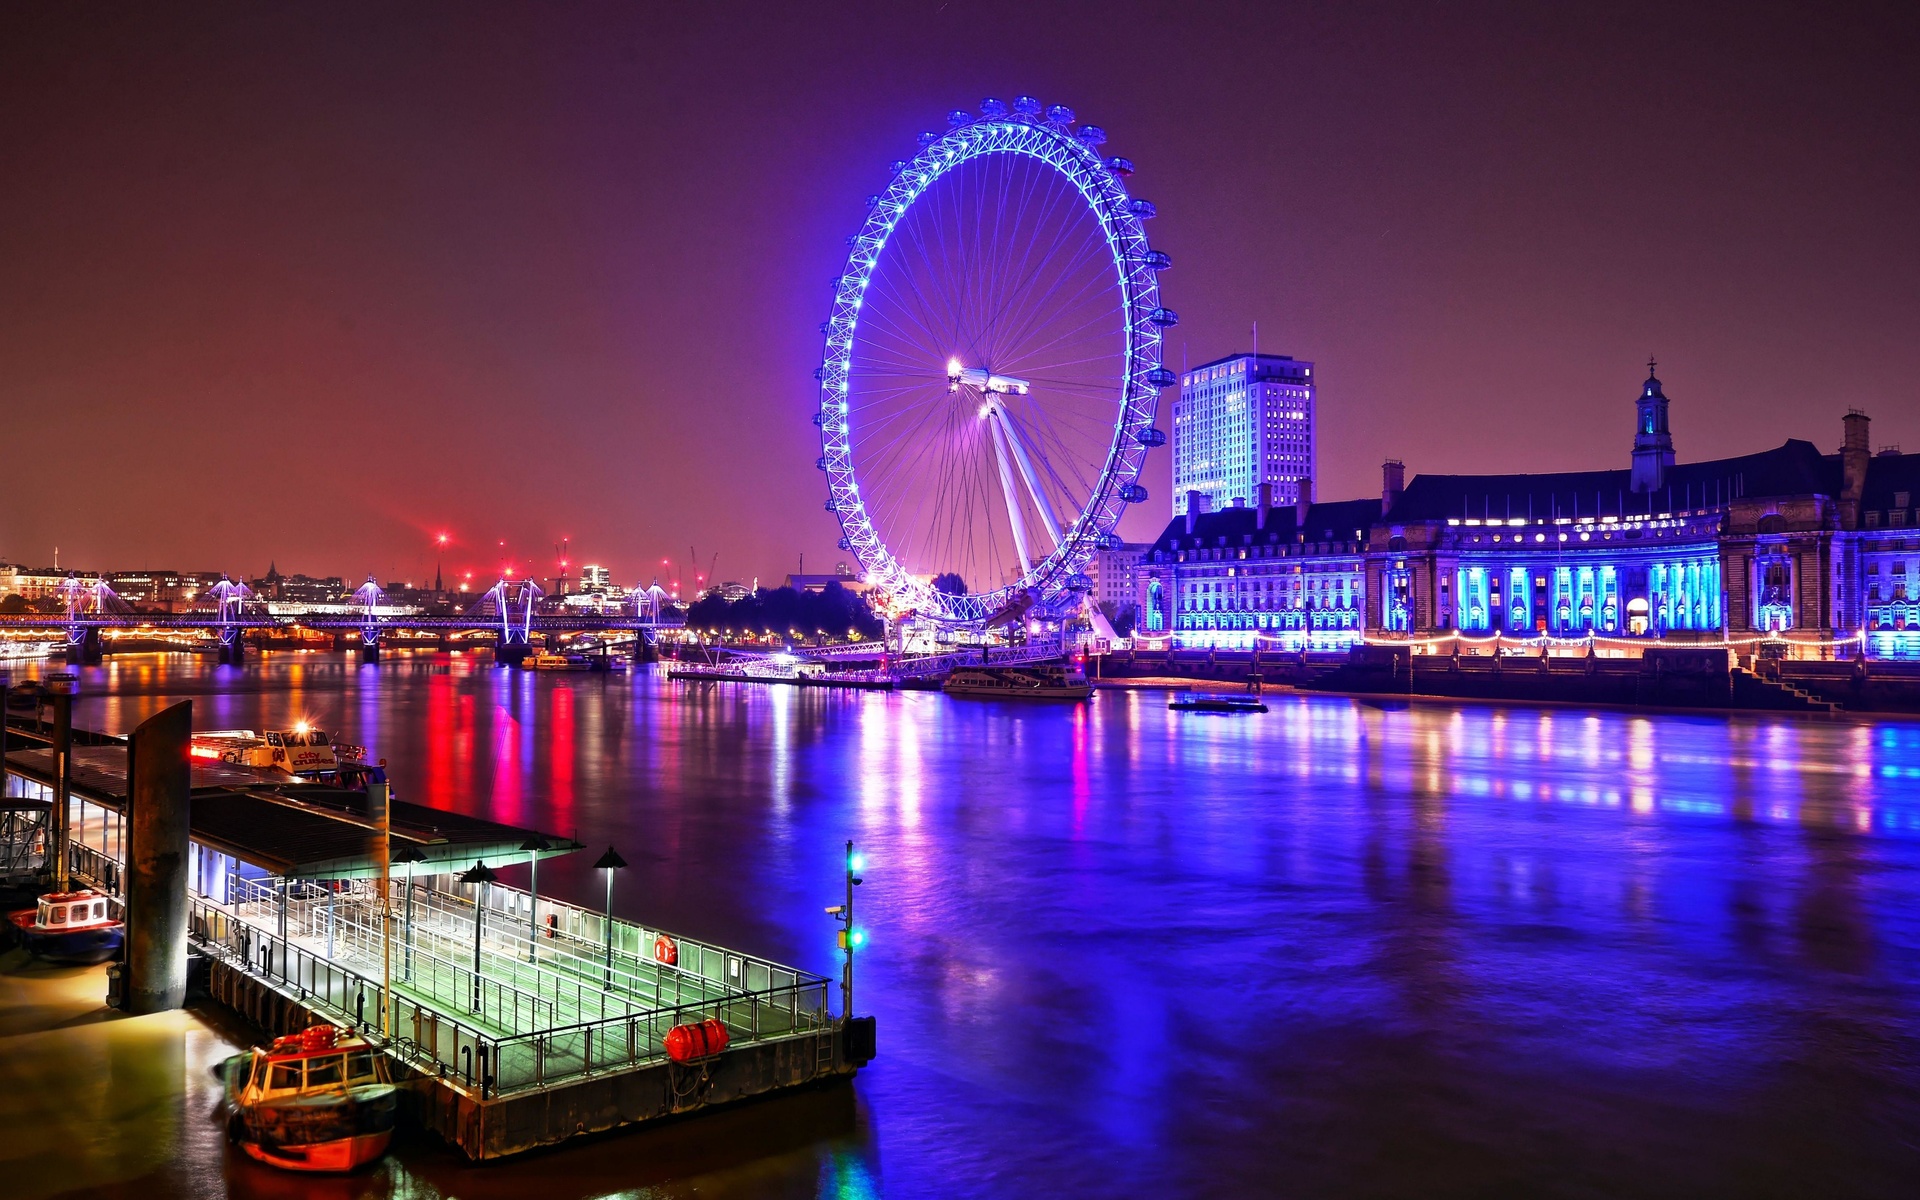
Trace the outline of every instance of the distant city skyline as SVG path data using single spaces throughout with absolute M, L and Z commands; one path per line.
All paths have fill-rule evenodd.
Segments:
M 1677 394 L 1675 437 L 1703 459 L 1797 436 L 1833 452 L 1832 410 L 1865 408 L 1882 442 L 1918 444 L 1920 230 L 1909 218 L 1920 170 L 1911 9 L 1745 10 L 1739 20 L 1669 9 L 1354 11 L 1340 5 L 1190 13 L 976 5 L 925 12 L 651 12 L 584 8 L 210 11 L 11 9 L 0 15 L 0 150 L 12 168 L 0 196 L 0 376 L 15 437 L 0 525 L 0 559 L 83 564 L 407 577 L 432 571 L 434 534 L 452 530 L 448 569 L 498 572 L 498 543 L 543 575 L 561 538 L 632 583 L 717 554 L 721 578 L 766 580 L 844 559 L 814 471 L 817 329 L 864 199 L 946 110 L 1021 91 L 1070 104 L 1141 165 L 1129 186 L 1158 205 L 1153 238 L 1170 253 L 1168 367 L 1246 349 L 1248 332 L 1318 364 L 1320 496 L 1371 495 L 1382 458 L 1403 458 L 1409 474 L 1608 467 L 1633 440 L 1618 390 L 1652 352 Z M 1171 502 L 1171 455 L 1152 453 L 1125 539 L 1154 538 Z M 1285 40 L 1289 68 L 1250 79 L 1213 70 L 1226 54 Z

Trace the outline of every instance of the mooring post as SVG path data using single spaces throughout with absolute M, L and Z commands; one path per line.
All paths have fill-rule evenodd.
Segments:
M 54 791 L 51 834 L 54 851 L 52 867 L 53 889 L 56 893 L 69 890 L 70 792 L 72 742 L 72 707 L 77 678 L 55 678 L 52 699 L 54 715 L 53 745 Z
M 189 700 L 169 707 L 140 725 L 131 735 L 129 753 L 129 798 L 133 819 L 126 912 L 127 975 L 126 998 L 129 1013 L 144 1014 L 176 1009 L 184 1002 L 186 983 L 191 711 Z

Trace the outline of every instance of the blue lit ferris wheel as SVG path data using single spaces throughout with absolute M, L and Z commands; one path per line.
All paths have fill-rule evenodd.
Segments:
M 1158 273 L 1171 264 L 1144 234 L 1155 206 L 1128 193 L 1129 160 L 1101 154 L 1105 133 L 1065 109 L 1022 96 L 1010 106 L 989 98 L 978 117 L 955 110 L 946 133 L 922 133 L 915 157 L 892 163 L 887 188 L 874 196 L 834 290 L 826 334 L 818 414 L 829 501 L 865 579 L 888 595 L 894 608 L 944 623 L 982 625 L 1022 612 L 1065 613 L 1087 592 L 1092 554 L 1118 544 L 1117 525 L 1127 506 L 1148 498 L 1137 478 L 1148 450 L 1167 440 L 1153 424 L 1160 390 L 1176 382 L 1161 360 L 1162 330 L 1178 320 L 1159 300 Z

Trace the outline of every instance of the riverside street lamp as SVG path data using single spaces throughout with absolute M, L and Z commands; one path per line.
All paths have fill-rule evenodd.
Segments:
M 473 981 L 471 1011 L 479 1012 L 481 1008 L 481 966 L 483 913 L 489 885 L 497 879 L 497 874 L 481 861 L 476 861 L 475 865 L 458 877 L 459 882 L 475 885 L 475 911 Z
M 614 872 L 629 865 L 610 844 L 607 850 L 593 866 L 605 872 L 606 887 L 605 938 L 605 971 L 603 987 L 610 990 L 612 979 L 613 928 L 612 907 L 612 895 Z

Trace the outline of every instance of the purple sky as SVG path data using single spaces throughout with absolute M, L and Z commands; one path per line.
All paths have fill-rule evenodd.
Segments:
M 1914 5 L 1755 8 L 1390 5 L 989 4 L 723 6 L 195 5 L 164 12 L 14 4 L 0 14 L 0 422 L 7 448 L 0 559 L 109 568 L 138 566 L 420 577 L 437 530 L 454 534 L 447 564 L 493 573 L 501 552 L 549 573 L 554 541 L 630 580 L 718 552 L 720 577 L 765 580 L 838 560 L 809 418 L 828 288 L 868 195 L 946 110 L 1027 91 L 1104 126 L 1161 213 L 1150 233 L 1174 258 L 1163 296 L 1184 318 L 1167 347 L 1173 366 L 1242 349 L 1257 318 L 1263 347 L 1320 363 L 1322 497 L 1374 493 L 1383 455 L 1403 456 L 1412 472 L 1623 467 L 1642 363 L 1657 353 L 1682 459 L 1752 451 L 1795 435 L 1834 448 L 1847 407 L 1873 415 L 1875 441 L 1920 450 L 1920 43 Z M 1145 480 L 1154 497 L 1125 532 L 1150 535 L 1167 515 L 1167 456 L 1158 452 Z

